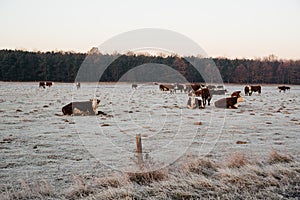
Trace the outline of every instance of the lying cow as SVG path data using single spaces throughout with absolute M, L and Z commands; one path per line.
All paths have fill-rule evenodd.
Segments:
M 285 93 L 286 90 L 290 90 L 290 87 L 286 86 L 280 86 L 278 87 L 279 91 L 279 92 L 284 91 Z
M 64 115 L 96 115 L 100 112 L 97 112 L 97 108 L 100 102 L 101 101 L 95 98 L 89 101 L 77 102 L 72 102 L 66 105 L 62 108 L 62 111 Z
M 238 103 L 240 102 L 244 102 L 244 100 L 241 95 L 241 91 L 237 91 L 232 93 L 231 97 L 223 98 L 215 102 L 215 106 L 218 108 L 226 108 L 237 109 L 238 107 Z
M 253 92 L 258 92 L 258 94 L 261 94 L 261 86 L 259 85 L 255 86 L 245 86 L 244 90 L 246 97 L 247 95 L 251 96 Z

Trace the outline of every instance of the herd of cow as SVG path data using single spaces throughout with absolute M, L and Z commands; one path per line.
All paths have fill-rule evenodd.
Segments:
M 207 86 L 203 84 L 189 84 L 185 85 L 179 84 L 168 84 L 162 85 L 162 84 L 158 86 L 160 90 L 165 92 L 170 90 L 170 93 L 176 93 L 176 90 L 187 92 L 189 98 L 187 104 L 188 108 L 192 109 L 199 108 L 205 108 L 206 102 L 209 106 L 213 95 L 223 95 L 228 92 L 222 85 L 218 86 L 210 85 Z M 242 98 L 241 91 L 234 91 L 230 97 L 222 98 L 214 102 L 215 107 L 220 108 L 225 108 L 238 109 L 238 102 L 244 102 L 246 101 Z M 261 85 L 254 85 L 252 86 L 245 86 L 244 89 L 245 96 L 251 96 L 253 92 L 257 92 L 260 96 L 261 92 Z M 278 86 L 279 92 L 283 91 L 290 90 L 290 87 L 286 86 Z
M 168 84 L 166 85 L 160 84 L 159 87 L 160 90 L 166 92 L 166 91 L 170 91 L 170 93 L 176 93 L 176 90 L 179 90 L 188 94 L 188 98 L 187 107 L 191 109 L 200 108 L 205 108 L 206 104 L 209 105 L 213 95 L 223 95 L 228 92 L 226 89 L 224 89 L 223 85 L 218 86 L 210 85 L 207 86 L 203 84 L 185 84 L 187 85 L 179 84 Z M 241 95 L 241 91 L 236 91 L 231 94 L 231 97 L 223 98 L 218 100 L 214 103 L 216 107 L 221 108 L 230 108 L 237 109 L 237 104 L 244 101 Z M 255 87 L 259 87 L 262 88 L 259 86 L 251 86 L 252 87 L 253 87 L 253 92 Z
M 205 108 L 206 104 L 209 106 L 213 95 L 223 95 L 228 92 L 222 85 L 216 86 L 212 85 L 196 84 L 158 84 L 156 83 L 161 91 L 165 92 L 169 91 L 171 94 L 175 94 L 177 90 L 188 94 L 188 98 L 187 107 L 191 109 L 200 108 Z M 62 111 L 64 115 L 100 115 L 98 114 L 106 115 L 105 113 L 97 110 L 100 100 L 95 98 L 88 101 L 72 102 L 62 107 Z M 231 97 L 222 98 L 214 102 L 215 107 L 220 108 L 224 108 L 237 109 L 239 101 L 240 102 L 246 101 L 242 98 L 241 91 L 235 91 L 229 96 Z M 261 92 L 261 85 L 255 85 L 253 86 L 245 86 L 244 89 L 245 96 L 251 96 L 253 92 L 257 92 L 260 96 Z M 39 87 L 45 88 L 46 86 L 51 87 L 54 82 L 46 81 L 44 82 L 39 82 Z M 290 90 L 290 87 L 286 86 L 278 86 L 279 92 L 283 91 Z M 138 85 L 136 83 L 132 84 L 132 89 L 137 89 Z M 75 84 L 77 89 L 81 88 L 80 87 L 80 82 Z

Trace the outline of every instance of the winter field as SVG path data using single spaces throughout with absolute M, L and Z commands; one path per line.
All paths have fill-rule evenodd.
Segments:
M 0 199 L 203 199 L 207 198 L 234 199 L 249 199 L 253 198 L 274 199 L 300 199 L 300 147 L 300 86 L 291 85 L 291 91 L 279 92 L 276 85 L 262 85 L 262 95 L 253 92 L 252 96 L 242 96 L 246 101 L 239 104 L 239 109 L 223 109 L 214 107 L 214 101 L 229 95 L 233 92 L 239 90 L 243 91 L 244 85 L 236 85 L 224 84 L 229 93 L 225 95 L 214 95 L 210 106 L 206 105 L 205 109 L 187 109 L 188 95 L 179 91 L 175 94 L 165 93 L 159 90 L 158 85 L 141 83 L 135 91 L 129 83 L 82 83 L 80 90 L 70 83 L 55 83 L 51 88 L 38 88 L 38 82 L 19 83 L 15 82 L 0 82 L 0 153 Z M 86 101 L 95 97 L 101 100 L 98 109 L 108 115 L 86 116 L 63 116 L 61 108 L 72 101 Z M 138 163 L 135 137 L 139 132 L 142 136 L 143 152 L 143 163 Z

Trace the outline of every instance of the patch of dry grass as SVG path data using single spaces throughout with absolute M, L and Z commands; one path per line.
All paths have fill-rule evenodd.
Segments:
M 55 197 L 54 190 L 53 188 L 47 181 L 43 180 L 31 183 L 26 182 L 25 180 L 21 179 L 17 185 L 8 184 L 3 187 L 5 188 L 1 188 L 2 192 L 0 190 L 0 199 L 6 200 L 21 199 L 34 199 Z
M 187 156 L 175 165 L 171 167 L 152 171 L 149 165 L 145 164 L 140 166 L 142 170 L 138 173 L 130 172 L 115 172 L 99 177 L 92 176 L 84 178 L 79 176 L 74 176 L 74 183 L 68 192 L 61 194 L 53 194 L 53 190 L 49 190 L 46 186 L 38 186 L 39 190 L 35 191 L 33 185 L 30 185 L 25 182 L 20 183 L 21 191 L 14 188 L 6 188 L 0 199 L 45 199 L 52 197 L 59 199 L 109 199 L 113 200 L 118 199 L 297 199 L 300 195 L 299 189 L 300 181 L 300 167 L 299 162 L 288 156 L 272 151 L 268 157 L 266 158 L 267 162 L 261 161 L 262 162 L 254 161 L 242 153 L 235 153 L 226 159 L 218 161 L 194 156 Z
M 283 155 L 278 152 L 274 150 L 272 150 L 269 156 L 268 161 L 270 164 L 281 163 L 286 163 L 291 162 L 292 158 L 291 156 L 287 155 Z
M 246 156 L 245 153 L 237 152 L 234 153 L 230 156 L 232 157 L 229 157 L 225 163 L 226 163 L 228 167 L 233 168 L 238 168 L 244 166 L 249 163 L 249 161 Z

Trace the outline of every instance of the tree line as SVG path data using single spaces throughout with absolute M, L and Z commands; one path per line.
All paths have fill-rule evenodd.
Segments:
M 78 72 L 83 64 L 95 66 L 94 71 L 99 66 L 106 66 L 98 81 L 137 81 L 150 81 L 159 82 L 162 78 L 169 77 L 171 83 L 177 73 L 189 82 L 207 82 L 203 76 L 203 73 L 208 73 L 212 69 L 212 65 L 216 66 L 220 73 L 222 80 L 226 83 L 253 84 L 269 83 L 270 84 L 300 84 L 300 60 L 279 60 L 274 55 L 261 59 L 238 59 L 218 58 L 180 57 L 177 55 L 164 56 L 138 55 L 132 53 L 122 54 L 102 54 L 98 51 L 91 51 L 87 53 L 61 52 L 33 52 L 18 50 L 0 50 L 0 81 L 44 81 L 67 82 L 74 82 L 76 79 L 89 82 L 89 78 L 92 74 L 79 77 Z M 195 63 L 203 68 L 202 75 L 195 68 Z

